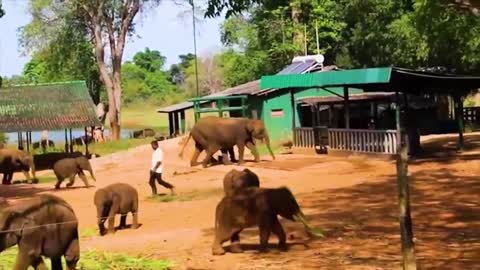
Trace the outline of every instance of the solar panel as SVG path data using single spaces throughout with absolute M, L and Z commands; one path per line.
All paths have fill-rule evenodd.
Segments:
M 299 74 L 305 71 L 309 68 L 316 64 L 316 61 L 314 60 L 306 60 L 308 61 L 303 62 L 305 61 L 294 62 L 286 67 L 278 73 L 276 74 Z

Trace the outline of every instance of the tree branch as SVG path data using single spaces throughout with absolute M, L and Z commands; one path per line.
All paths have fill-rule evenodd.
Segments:
M 133 21 L 134 18 L 138 12 L 140 8 L 140 1 L 138 0 L 127 0 L 127 3 L 125 4 L 122 16 L 122 20 L 121 25 L 117 39 L 117 51 L 116 58 L 121 59 L 123 55 L 124 48 L 126 36 L 128 32 L 129 28 L 129 27 Z

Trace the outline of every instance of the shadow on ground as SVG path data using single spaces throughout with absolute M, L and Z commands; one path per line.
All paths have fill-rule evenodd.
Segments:
M 319 240 L 309 240 L 304 232 L 301 224 L 283 220 L 282 223 L 289 237 L 290 249 L 287 257 L 275 249 L 276 237 L 270 236 L 271 252 L 262 256 L 254 251 L 240 256 L 249 256 L 251 260 L 260 259 L 270 261 L 293 259 L 303 268 L 331 269 L 328 267 L 340 267 L 340 269 L 400 269 L 401 263 L 396 178 L 392 175 L 377 183 L 365 183 L 347 188 L 333 189 L 297 195 L 299 202 L 314 226 L 320 226 L 324 229 L 326 237 Z M 412 212 L 417 260 L 420 269 L 474 269 L 480 265 L 480 203 L 479 199 L 480 189 L 480 178 L 457 175 L 455 171 L 444 170 L 425 170 L 411 175 L 411 190 Z M 258 229 L 249 229 L 240 234 L 246 250 L 258 250 Z M 203 232 L 213 239 L 213 228 Z

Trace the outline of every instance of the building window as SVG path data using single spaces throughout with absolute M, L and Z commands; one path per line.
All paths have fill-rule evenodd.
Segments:
M 272 109 L 271 112 L 271 116 L 274 117 L 283 117 L 284 115 L 283 109 Z

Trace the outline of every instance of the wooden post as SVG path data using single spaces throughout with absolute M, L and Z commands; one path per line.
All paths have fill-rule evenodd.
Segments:
M 176 112 L 173 113 L 174 119 L 174 136 L 177 136 L 179 132 L 179 120 L 178 113 Z
M 332 105 L 329 105 L 329 128 L 335 127 L 337 126 L 333 126 L 334 114 L 334 104 L 330 104 Z
M 345 123 L 345 127 L 346 129 L 350 129 L 350 121 L 349 104 L 349 91 L 348 87 L 344 87 L 344 111 Z
M 26 140 L 27 148 L 27 152 L 30 152 L 30 142 L 29 138 L 30 140 L 29 133 L 31 133 L 27 131 L 26 134 Z
M 246 108 L 246 98 L 243 98 L 242 96 L 241 100 L 242 112 L 242 117 L 245 117 L 243 118 L 247 117 Z
M 408 156 L 406 144 L 402 142 L 401 122 L 400 99 L 398 91 L 396 93 L 396 125 L 397 147 L 397 182 L 398 190 L 399 208 L 400 212 L 399 217 L 401 236 L 401 244 L 403 259 L 403 270 L 416 270 L 416 261 L 414 251 L 412 223 L 410 209 L 410 195 L 409 190 L 408 167 Z
M 73 141 L 72 130 L 70 127 L 69 131 L 70 143 L 69 147 L 70 145 L 70 153 L 73 153 Z
M 222 118 L 223 116 L 223 100 L 218 99 L 216 102 L 219 116 L 220 117 Z
M 310 107 L 311 111 L 312 123 L 312 127 L 314 127 L 318 125 L 317 123 L 316 114 L 316 107 L 313 103 Z
M 69 152 L 68 139 L 68 133 L 66 128 L 65 130 L 65 152 Z
M 185 111 L 183 110 L 181 111 L 180 112 L 180 119 L 181 133 L 184 134 L 186 133 L 186 126 Z
M 294 97 L 294 94 L 292 90 L 290 90 L 291 107 L 292 109 L 292 128 L 295 128 L 296 126 L 296 109 Z
M 169 137 L 173 136 L 174 132 L 173 114 L 172 112 L 171 112 L 168 113 L 169 129 Z
M 85 135 L 85 154 L 88 158 L 89 155 L 88 144 L 88 136 L 87 127 L 84 127 Z M 92 131 L 92 136 L 93 134 L 93 129 Z
M 457 147 L 459 152 L 463 152 L 464 148 L 464 138 L 463 134 L 464 130 L 463 107 L 463 103 L 461 97 L 455 94 L 454 98 L 455 115 L 457 121 L 458 127 L 458 138 Z

